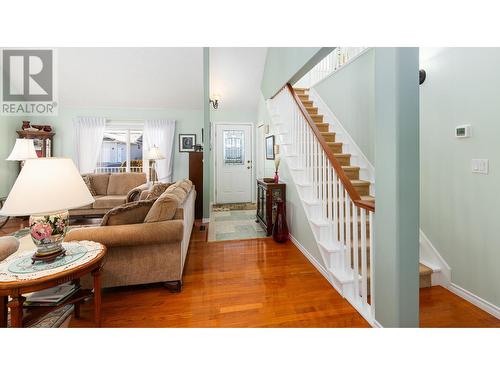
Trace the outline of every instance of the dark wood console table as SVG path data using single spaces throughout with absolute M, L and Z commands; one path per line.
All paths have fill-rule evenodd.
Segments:
M 272 182 L 267 182 L 258 178 L 257 183 L 257 205 L 256 222 L 260 223 L 266 231 L 268 236 L 272 235 L 272 230 L 277 208 L 276 201 L 278 198 L 283 200 L 286 203 L 286 184 L 281 182 L 276 183 Z M 286 205 L 285 206 L 285 214 L 286 212 Z

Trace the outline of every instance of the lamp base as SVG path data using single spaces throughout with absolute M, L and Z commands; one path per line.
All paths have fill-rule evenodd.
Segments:
M 49 262 L 56 259 L 57 257 L 66 255 L 65 254 L 65 250 L 61 247 L 61 249 L 55 252 L 51 253 L 41 253 L 35 252 L 31 258 L 32 260 L 32 264 L 33 264 L 37 261 Z
M 52 213 L 33 215 L 30 216 L 29 224 L 30 226 L 30 232 L 33 242 L 37 246 L 37 250 L 32 259 L 37 260 L 50 261 L 63 254 L 64 250 L 62 244 L 68 228 L 69 220 L 69 214 L 67 210 Z

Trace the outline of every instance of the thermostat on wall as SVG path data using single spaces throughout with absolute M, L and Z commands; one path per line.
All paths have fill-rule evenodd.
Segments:
M 455 136 L 458 138 L 466 138 L 471 136 L 471 125 L 460 125 L 462 126 L 457 126 L 455 129 Z

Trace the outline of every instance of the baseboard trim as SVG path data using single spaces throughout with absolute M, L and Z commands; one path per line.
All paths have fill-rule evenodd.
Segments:
M 446 287 L 448 290 L 460 297 L 471 303 L 482 310 L 492 315 L 498 319 L 500 319 L 500 307 L 497 306 L 487 301 L 467 290 L 453 283 L 449 283 Z
M 384 328 L 378 321 L 374 319 L 372 323 L 371 324 L 373 328 Z
M 317 261 L 301 243 L 294 237 L 293 237 L 290 233 L 289 238 L 292 242 L 303 254 L 310 262 L 328 281 L 332 286 L 336 289 L 331 280 L 330 281 L 330 276 L 328 271 Z

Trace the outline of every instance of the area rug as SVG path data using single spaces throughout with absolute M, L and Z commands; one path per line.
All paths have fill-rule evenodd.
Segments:
M 232 203 L 228 204 L 215 204 L 211 207 L 213 212 L 227 211 L 231 211 L 252 210 L 256 211 L 256 203 Z
M 213 211 L 210 220 L 208 235 L 208 242 L 232 240 L 244 239 L 261 238 L 266 237 L 266 233 L 259 223 L 255 223 L 256 214 L 255 210 L 229 210 L 225 211 Z

